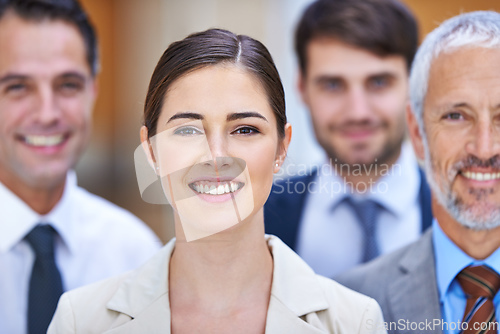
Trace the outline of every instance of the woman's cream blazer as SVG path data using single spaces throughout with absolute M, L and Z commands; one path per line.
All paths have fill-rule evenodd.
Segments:
M 385 333 L 381 311 L 375 300 L 348 289 L 329 279 L 315 274 L 311 268 L 295 253 L 278 238 L 274 236 L 265 236 L 274 259 L 273 280 L 270 301 L 267 314 L 266 333 L 279 334 L 311 334 L 328 333 L 345 334 L 368 333 Z M 122 333 L 170 333 L 170 318 L 168 280 L 169 261 L 176 241 L 172 240 L 158 253 L 141 267 L 128 273 L 67 292 L 61 297 L 54 317 L 48 330 L 48 334 L 93 333 L 117 334 Z

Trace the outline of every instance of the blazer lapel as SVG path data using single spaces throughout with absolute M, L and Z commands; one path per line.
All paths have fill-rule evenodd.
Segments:
M 420 241 L 405 254 L 398 263 L 400 276 L 394 278 L 387 291 L 390 308 L 392 314 L 391 319 L 402 319 L 406 325 L 406 320 L 410 318 L 412 322 L 428 324 L 432 324 L 435 319 L 441 320 L 440 304 L 435 271 L 434 251 L 432 243 L 432 229 L 429 229 L 423 236 Z M 442 333 L 440 325 L 435 327 L 427 327 L 422 332 L 435 333 L 437 334 Z M 396 332 L 401 333 L 414 333 L 415 329 L 408 328 L 404 330 L 401 328 Z
M 309 314 L 328 309 L 329 305 L 320 286 L 317 278 L 312 269 L 279 239 L 271 236 L 267 236 L 268 244 L 271 249 L 274 260 L 273 280 L 270 301 L 267 316 L 266 333 L 290 333 L 313 334 L 325 333 L 321 329 L 316 326 L 309 324 L 304 320 Z M 113 326 L 116 326 L 105 334 L 146 333 L 170 333 L 170 314 L 168 295 L 168 287 L 166 283 L 168 279 L 168 264 L 174 245 L 173 240 L 133 276 L 122 283 L 107 305 L 108 309 L 122 313 Z
M 127 333 L 152 333 L 157 332 L 166 333 L 170 333 L 170 310 L 168 294 L 168 271 L 170 258 L 174 248 L 175 242 L 173 238 L 162 250 L 155 255 L 142 267 L 136 270 L 133 275 L 123 282 L 121 284 L 107 305 L 107 309 L 121 313 L 113 325 L 116 327 L 104 333 L 110 334 Z
M 315 274 L 309 266 L 295 253 L 290 249 L 278 238 L 271 236 L 267 236 L 269 245 L 272 251 L 274 262 L 273 280 L 270 301 L 267 315 L 266 328 L 266 333 L 299 333 L 304 334 L 325 333 L 321 329 L 310 324 L 304 320 L 308 314 L 328 309 L 329 305 L 324 295 L 324 291 L 320 288 L 318 280 Z
M 162 297 L 156 300 L 149 305 L 138 315 L 134 318 L 115 328 L 105 332 L 104 334 L 153 333 L 163 333 L 168 334 L 171 330 L 171 325 L 170 320 L 171 316 L 169 306 L 168 295 L 163 295 Z
M 306 322 L 274 296 L 271 296 L 266 324 L 265 333 L 271 334 L 278 333 L 290 333 L 313 334 L 320 334 L 325 332 L 311 325 Z

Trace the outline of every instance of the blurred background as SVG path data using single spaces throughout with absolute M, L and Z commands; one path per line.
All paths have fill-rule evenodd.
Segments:
M 297 66 L 293 48 L 293 37 L 294 27 L 301 13 L 311 0 L 81 0 L 98 33 L 101 61 L 101 71 L 99 77 L 100 92 L 94 113 L 94 129 L 91 144 L 76 168 L 79 185 L 131 211 L 149 225 L 165 243 L 173 236 L 172 212 L 170 206 L 149 204 L 142 201 L 137 184 L 134 166 L 134 152 L 140 143 L 139 130 L 142 123 L 143 104 L 150 77 L 158 59 L 170 43 L 191 33 L 214 27 L 223 28 L 258 39 L 266 45 L 273 56 L 285 88 L 288 118 L 293 127 L 293 136 L 286 162 L 291 165 L 314 165 L 324 161 L 324 155 L 315 141 L 308 115 L 296 91 Z M 500 10 L 500 0 L 403 0 L 416 15 L 420 25 L 421 39 L 442 21 L 459 13 L 477 10 Z

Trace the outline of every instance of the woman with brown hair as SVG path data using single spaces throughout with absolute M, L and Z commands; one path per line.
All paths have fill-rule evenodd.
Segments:
M 249 37 L 218 29 L 211 29 L 188 37 L 170 45 L 158 62 L 148 89 L 144 113 L 145 123 L 141 130 L 141 141 L 150 165 L 157 174 L 166 197 L 174 208 L 176 237 L 145 265 L 130 273 L 70 292 L 62 296 L 48 333 L 102 333 L 270 333 L 385 333 L 380 309 L 374 300 L 351 291 L 328 279 L 316 275 L 298 256 L 276 237 L 264 235 L 263 207 L 271 190 L 274 173 L 278 172 L 284 160 L 291 136 L 291 126 L 286 122 L 284 92 L 278 73 L 267 49 L 259 42 Z

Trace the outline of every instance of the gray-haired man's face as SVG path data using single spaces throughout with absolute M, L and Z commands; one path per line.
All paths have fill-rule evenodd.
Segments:
M 427 97 L 424 102 L 424 121 L 426 133 L 425 151 L 426 165 L 434 195 L 451 216 L 463 225 L 476 229 L 486 229 L 500 226 L 500 49 L 464 48 L 453 52 L 441 54 L 431 65 Z

